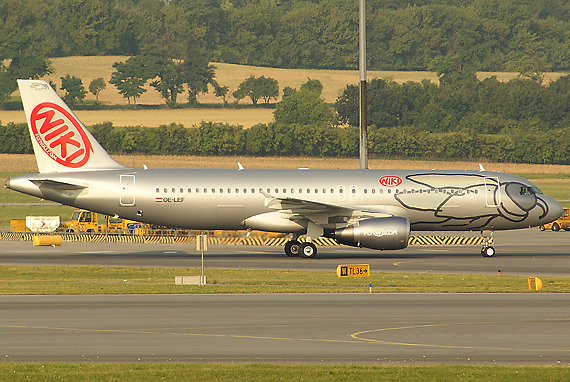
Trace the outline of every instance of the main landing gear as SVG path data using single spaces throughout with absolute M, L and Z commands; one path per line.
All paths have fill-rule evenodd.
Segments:
M 311 242 L 304 242 L 302 243 L 298 241 L 298 235 L 294 239 L 287 242 L 284 247 L 286 255 L 290 257 L 300 256 L 302 258 L 313 258 L 317 253 L 317 249 L 315 245 Z
M 493 233 L 491 230 L 489 236 L 485 236 L 484 231 L 480 231 L 483 239 L 483 247 L 481 250 L 481 255 L 484 257 L 493 257 L 496 253 L 495 249 L 491 246 L 490 247 L 491 240 Z

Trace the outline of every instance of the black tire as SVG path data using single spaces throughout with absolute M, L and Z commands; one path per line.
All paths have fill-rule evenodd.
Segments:
M 540 231 L 545 231 L 546 230 L 544 226 L 541 226 L 539 227 Z
M 556 231 L 554 232 L 560 231 L 560 228 L 559 224 L 555 222 L 556 223 L 553 223 L 552 227 L 552 231 Z
M 76 232 L 72 229 L 67 229 L 66 232 L 69 233 L 73 233 Z
M 286 243 L 284 248 L 285 252 L 288 257 L 294 257 L 299 256 L 299 249 L 300 245 L 299 241 L 295 240 L 291 240 Z
M 482 256 L 485 257 L 492 257 L 494 256 L 496 252 L 494 248 L 490 246 L 488 247 L 486 247 L 482 248 L 481 253 Z
M 311 258 L 315 257 L 317 253 L 317 249 L 315 245 L 313 243 L 309 242 L 305 242 L 300 245 L 299 250 L 299 256 L 302 258 Z

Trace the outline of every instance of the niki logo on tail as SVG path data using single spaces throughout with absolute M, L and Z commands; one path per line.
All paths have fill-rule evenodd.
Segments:
M 91 153 L 93 151 L 91 143 L 83 128 L 79 123 L 74 116 L 58 105 L 50 102 L 45 102 L 38 105 L 33 109 L 30 119 L 32 132 L 34 137 L 45 153 L 58 163 L 67 167 L 74 168 L 80 168 L 88 161 Z

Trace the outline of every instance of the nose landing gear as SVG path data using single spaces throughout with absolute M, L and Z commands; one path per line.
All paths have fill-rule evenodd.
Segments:
M 485 232 L 481 230 L 481 233 L 483 241 L 483 247 L 481 250 L 481 255 L 484 257 L 493 257 L 496 253 L 495 249 L 491 246 L 493 231 L 490 231 L 490 232 L 489 236 L 485 236 Z

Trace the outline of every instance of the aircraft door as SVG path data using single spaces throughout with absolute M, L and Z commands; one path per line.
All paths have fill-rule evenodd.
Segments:
M 121 189 L 120 194 L 120 206 L 135 206 L 135 196 L 134 192 L 135 184 L 135 175 L 121 175 L 120 178 Z
M 498 177 L 484 177 L 485 188 L 485 192 L 486 206 L 489 207 L 498 207 L 500 204 L 500 183 Z

